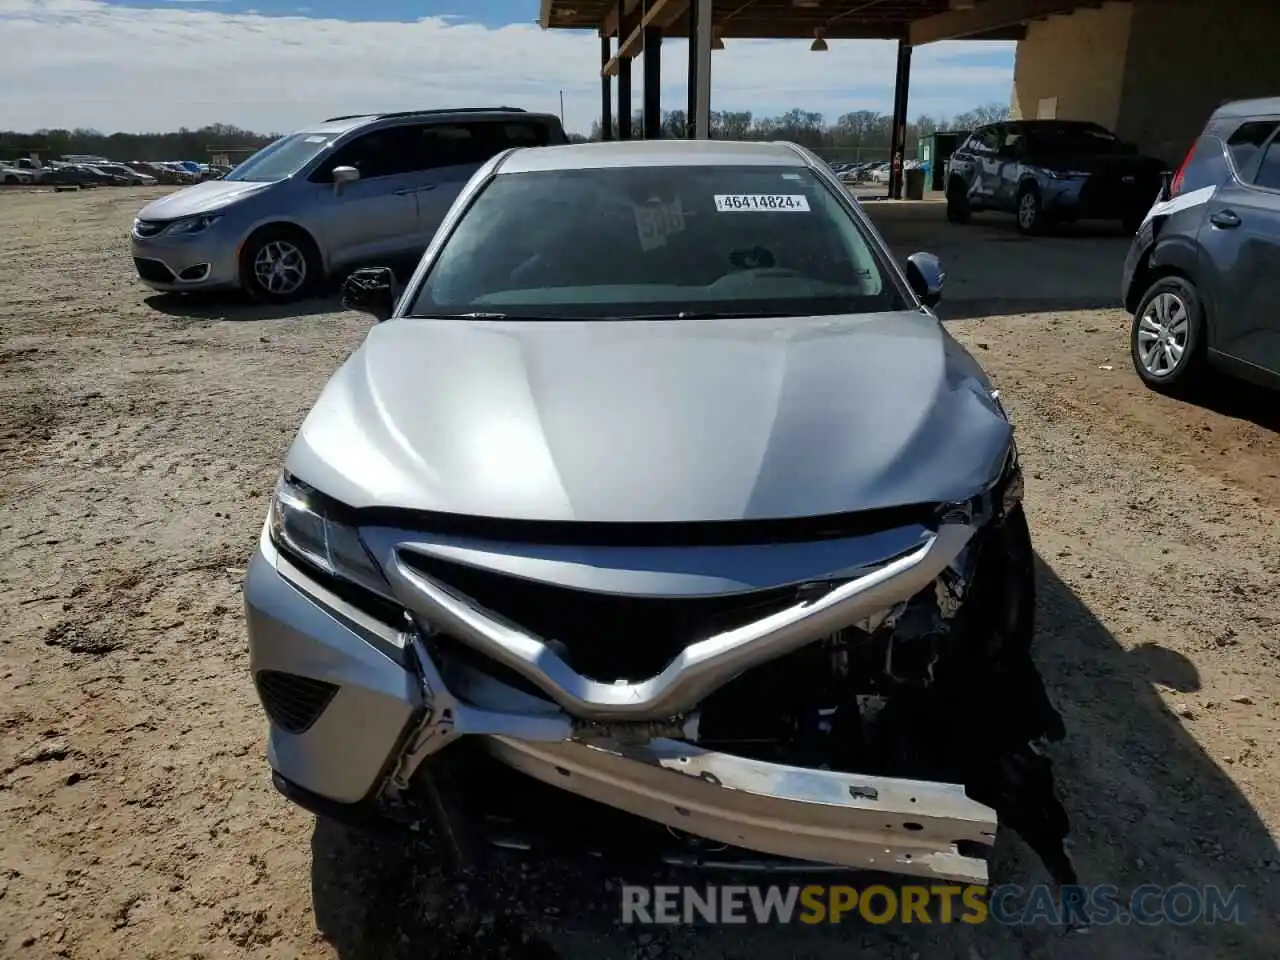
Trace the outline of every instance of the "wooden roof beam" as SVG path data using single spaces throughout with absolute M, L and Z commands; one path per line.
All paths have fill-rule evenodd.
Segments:
M 645 30 L 650 27 L 665 27 L 684 13 L 688 5 L 688 0 L 656 0 L 619 48 L 618 52 L 602 67 L 601 76 L 612 76 L 617 73 L 620 58 L 632 58 L 642 49 Z

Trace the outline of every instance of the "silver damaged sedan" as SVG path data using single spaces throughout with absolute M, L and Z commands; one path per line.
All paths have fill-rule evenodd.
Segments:
M 626 841 L 669 862 L 760 867 L 820 865 L 983 883 L 999 823 L 1023 835 L 1060 883 L 1075 879 L 1064 845 L 1068 825 L 1042 744 L 1064 734 L 1032 661 L 1034 566 L 1013 429 L 987 376 L 933 314 L 945 277 L 936 258 L 920 252 L 897 264 L 871 222 L 818 157 L 790 143 L 647 141 L 508 150 L 486 163 L 465 187 L 403 290 L 384 268 L 357 270 L 344 287 L 345 302 L 382 320 L 329 381 L 290 448 L 245 586 L 252 675 L 269 723 L 269 761 L 278 790 L 317 815 L 382 825 L 432 825 L 454 853 L 497 845 L 537 851 Z

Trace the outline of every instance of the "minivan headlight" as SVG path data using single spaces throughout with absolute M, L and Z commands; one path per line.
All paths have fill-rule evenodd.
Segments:
M 390 586 L 377 564 L 369 554 L 354 527 L 332 516 L 333 511 L 326 499 L 307 486 L 286 474 L 281 476 L 274 493 L 269 513 L 269 528 L 271 539 L 279 549 L 330 575 L 358 585 L 386 599 L 394 599 Z
M 193 234 L 203 231 L 221 219 L 221 214 L 204 214 L 172 221 L 166 232 L 173 234 Z

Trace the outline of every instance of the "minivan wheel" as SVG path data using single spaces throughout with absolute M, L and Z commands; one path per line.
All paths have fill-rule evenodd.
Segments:
M 1204 314 L 1201 301 L 1195 286 L 1183 277 L 1170 276 L 1157 279 L 1143 296 L 1134 314 L 1131 329 L 1131 355 L 1135 371 L 1148 386 L 1161 391 L 1172 393 L 1189 389 L 1198 378 L 1204 366 Z
M 1044 222 L 1044 216 L 1040 194 L 1037 188 L 1032 184 L 1026 184 L 1020 190 L 1017 197 L 1017 204 L 1016 211 L 1018 232 L 1029 235 L 1040 233 Z
M 959 180 L 953 180 L 948 185 L 946 196 L 946 216 L 948 221 L 952 223 L 963 224 L 968 222 L 972 212 L 965 188 Z
M 255 299 L 266 302 L 287 302 L 303 298 L 313 290 L 320 277 L 321 267 L 314 243 L 303 231 L 285 226 L 265 228 L 252 236 L 244 245 L 241 255 L 241 279 L 244 289 Z

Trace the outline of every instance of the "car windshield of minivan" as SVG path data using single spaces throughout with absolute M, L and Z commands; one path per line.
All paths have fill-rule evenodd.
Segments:
M 334 138 L 332 134 L 304 133 L 290 134 L 273 142 L 251 156 L 236 167 L 222 179 L 232 181 L 273 182 L 287 178 L 298 171 L 329 146 Z
M 410 316 L 536 319 L 663 319 L 864 313 L 907 308 L 904 297 L 887 272 L 870 237 L 830 188 L 806 168 L 777 166 L 644 166 L 500 174 L 478 195 L 448 239 L 413 300 Z

